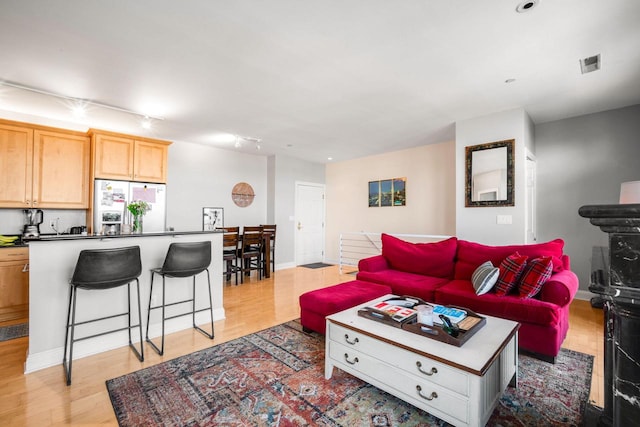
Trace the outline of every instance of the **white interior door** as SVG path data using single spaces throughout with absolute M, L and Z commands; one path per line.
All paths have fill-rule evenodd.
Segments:
M 322 262 L 324 257 L 324 231 L 325 209 L 325 202 L 324 198 L 325 188 L 324 184 L 302 183 L 296 183 L 295 222 L 296 246 L 295 257 L 296 265 L 300 265 L 318 262 Z

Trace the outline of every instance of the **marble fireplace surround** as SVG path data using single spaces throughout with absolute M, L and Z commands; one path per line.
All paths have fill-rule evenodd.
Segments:
M 601 413 L 597 414 L 597 425 L 608 426 L 635 426 L 640 417 L 640 204 L 620 204 L 618 205 L 592 205 L 582 206 L 579 210 L 579 216 L 590 218 L 590 222 L 609 235 L 609 252 L 608 269 L 602 281 L 593 280 L 588 290 L 600 295 L 603 301 L 605 320 L 604 342 L 605 346 L 604 359 L 604 406 Z

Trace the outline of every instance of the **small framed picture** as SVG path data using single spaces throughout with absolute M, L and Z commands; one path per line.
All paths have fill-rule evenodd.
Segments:
M 224 228 L 224 211 L 222 207 L 203 207 L 203 231 L 212 231 L 216 229 Z

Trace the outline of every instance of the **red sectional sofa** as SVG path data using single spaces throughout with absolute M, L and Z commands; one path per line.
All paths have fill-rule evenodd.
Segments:
M 569 257 L 563 253 L 564 242 L 559 239 L 544 243 L 527 245 L 489 246 L 454 238 L 434 243 L 409 243 L 383 233 L 382 238 L 382 255 L 367 258 L 360 261 L 356 280 L 390 286 L 394 294 L 415 296 L 430 302 L 446 305 L 455 305 L 468 308 L 476 312 L 520 322 L 519 337 L 519 347 L 545 360 L 553 361 L 558 352 L 569 328 L 569 306 L 579 288 L 578 277 L 570 270 Z M 550 257 L 552 262 L 551 276 L 544 282 L 540 291 L 533 297 L 524 298 L 513 292 L 500 296 L 494 292 L 477 295 L 470 278 L 480 265 L 489 260 L 497 268 L 504 260 L 516 252 L 531 260 L 542 257 Z

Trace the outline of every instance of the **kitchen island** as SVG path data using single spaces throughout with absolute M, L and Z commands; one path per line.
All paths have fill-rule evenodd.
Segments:
M 139 278 L 143 325 L 146 329 L 147 310 L 150 291 L 151 269 L 161 267 L 170 244 L 174 242 L 195 242 L 209 240 L 212 244 L 212 261 L 209 268 L 212 292 L 214 320 L 224 319 L 222 280 L 222 231 L 198 232 L 172 232 L 106 236 L 65 235 L 46 237 L 29 242 L 29 347 L 24 373 L 62 364 L 70 282 L 80 251 L 86 249 L 102 249 L 132 246 L 139 246 L 141 251 L 142 273 Z M 78 321 L 91 317 L 99 317 L 126 311 L 126 291 L 124 287 L 98 291 L 79 292 L 76 318 Z M 123 331 L 79 342 L 74 345 L 74 359 L 88 356 L 128 345 L 127 331 Z M 192 279 L 169 278 L 167 284 L 167 301 L 183 300 L 191 295 Z M 126 325 L 126 317 L 75 329 L 83 336 Z M 165 334 L 193 327 L 190 315 L 166 321 Z M 197 310 L 208 295 L 206 288 L 206 273 L 196 276 Z M 149 337 L 153 338 L 161 335 L 159 310 L 151 315 Z M 196 313 L 196 324 L 205 324 L 209 321 L 208 312 Z M 176 309 L 180 312 L 191 310 L 190 304 L 184 304 Z M 156 286 L 152 301 L 155 305 L 160 297 Z M 132 289 L 132 305 L 136 304 L 135 285 Z M 133 330 L 133 340 L 137 342 L 138 332 Z

